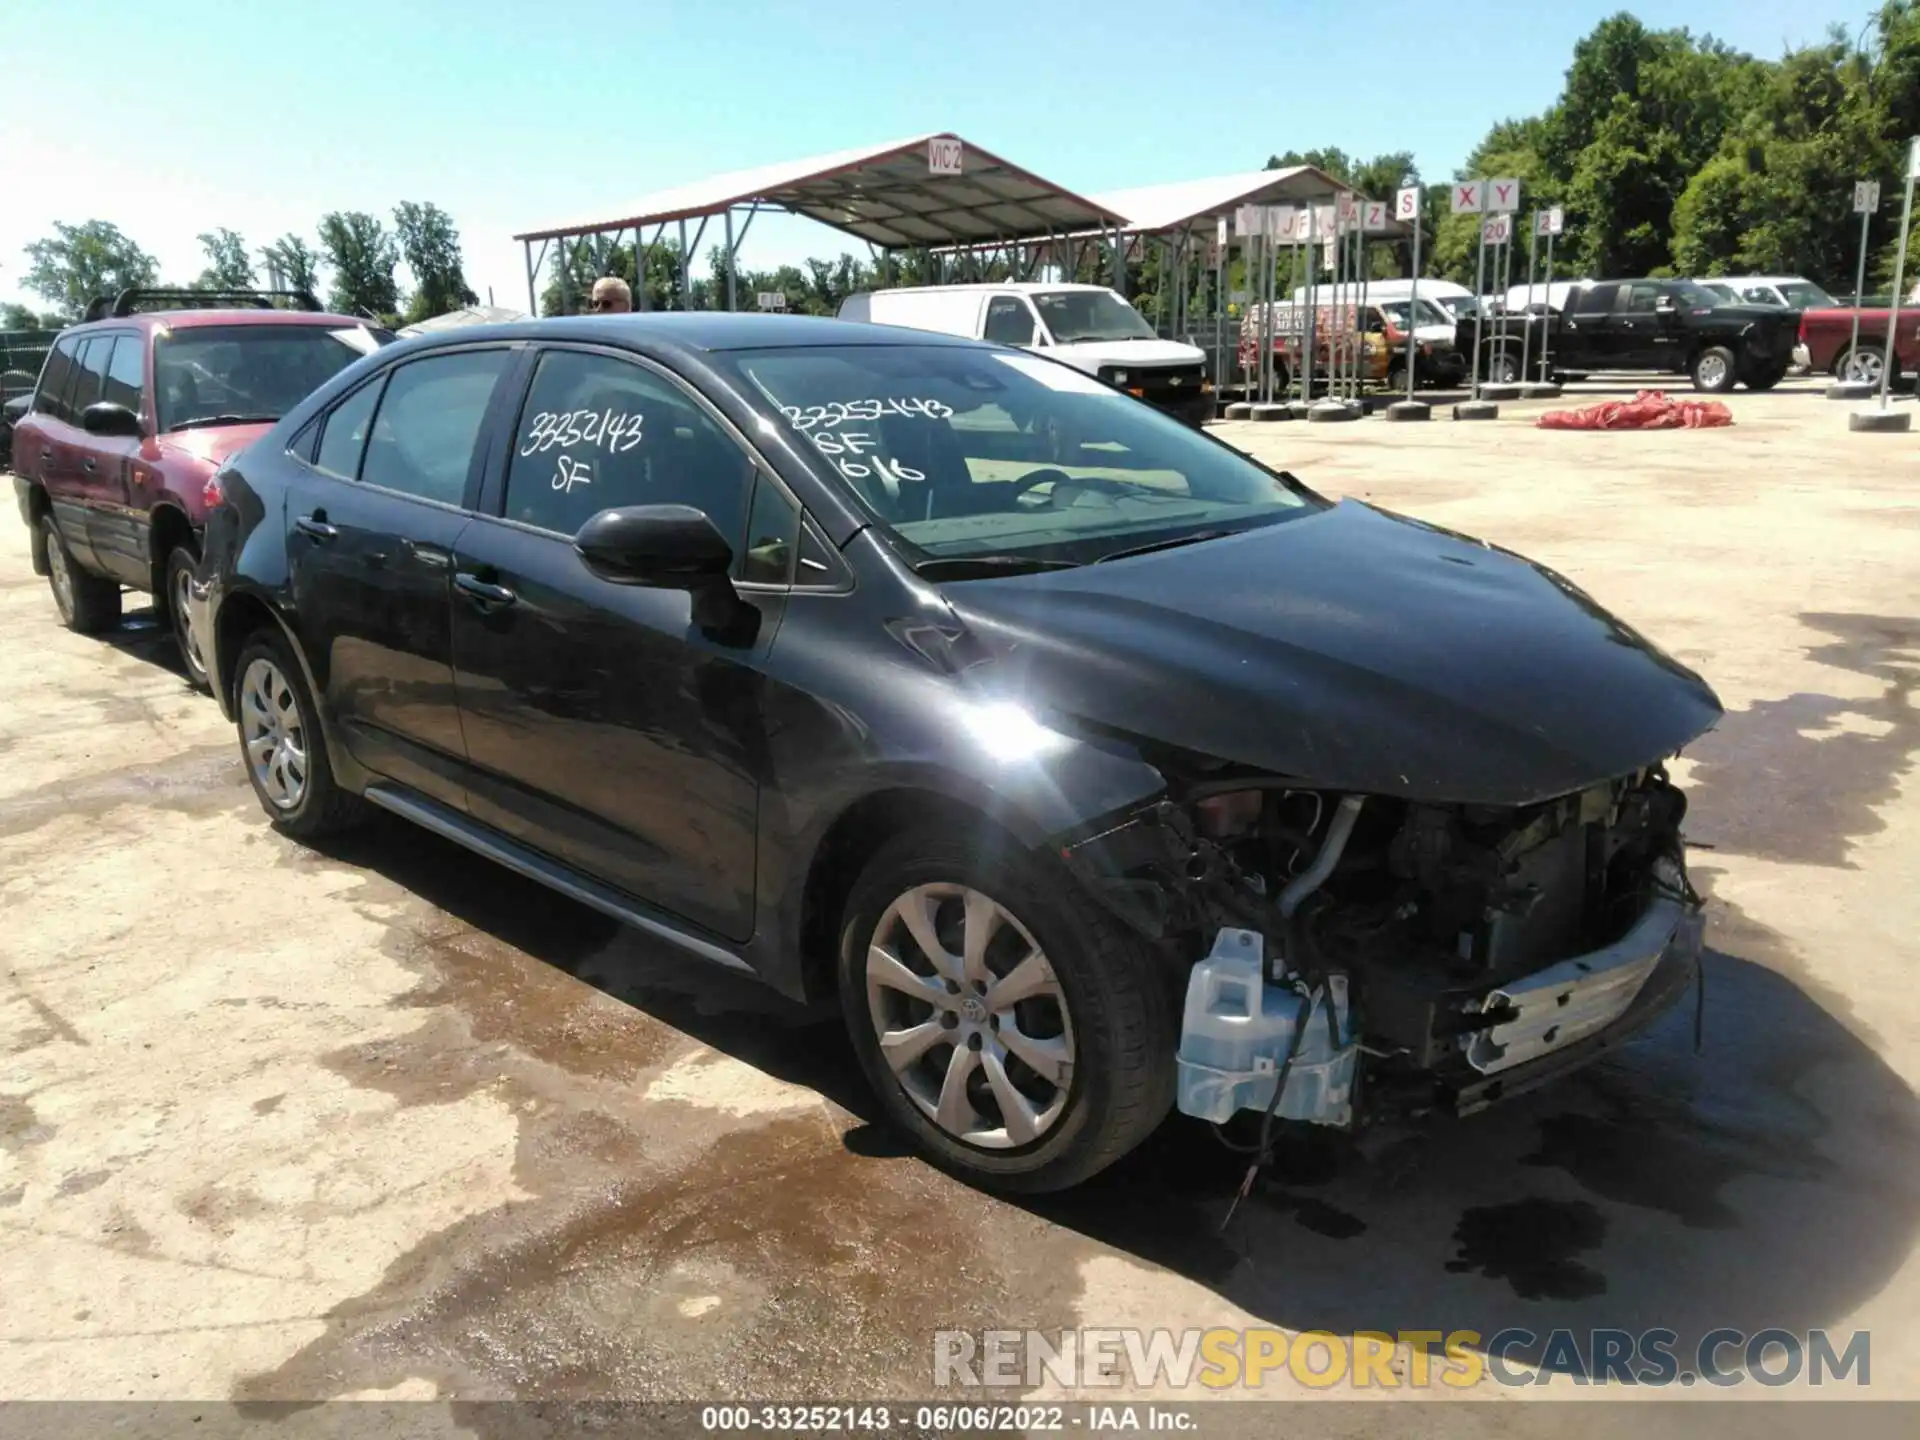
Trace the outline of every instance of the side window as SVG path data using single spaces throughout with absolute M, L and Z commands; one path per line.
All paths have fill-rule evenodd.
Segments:
M 1783 303 L 1777 295 L 1769 287 L 1750 287 L 1744 293 L 1744 299 L 1750 303 L 1778 307 Z
M 359 478 L 360 464 L 372 418 L 382 387 L 382 381 L 377 379 L 355 391 L 332 409 L 324 419 L 319 448 L 313 463 L 319 468 L 341 478 L 352 480 Z
M 784 585 L 793 583 L 800 526 L 800 512 L 773 481 L 763 474 L 756 478 L 743 548 L 735 566 L 736 578 L 743 582 Z
M 389 377 L 366 442 L 359 477 L 361 482 L 451 505 L 463 503 L 468 475 L 495 385 L 511 359 L 511 351 L 499 348 L 431 356 L 399 366 Z M 321 444 L 324 454 L 341 415 L 336 410 Z
M 1623 298 L 1622 311 L 1631 314 L 1651 314 L 1655 312 L 1662 289 L 1657 283 L 1635 283 L 1622 288 Z
M 58 340 L 46 359 L 32 406 L 33 411 L 63 420 L 67 418 L 64 402 L 65 393 L 69 385 L 80 339 L 75 336 Z
M 1578 302 L 1575 308 L 1577 314 L 1594 315 L 1605 314 L 1611 310 L 1615 296 L 1621 288 L 1616 285 L 1599 285 L 1582 288 L 1578 294 Z
M 72 423 L 79 424 L 85 410 L 100 399 L 109 355 L 116 339 L 110 333 L 92 337 L 84 343 L 77 357 L 73 387 L 67 403 Z
M 1032 313 L 1024 300 L 1016 296 L 996 296 L 989 301 L 985 317 L 983 338 L 990 342 L 1014 346 L 1030 346 L 1035 341 L 1035 325 Z
M 117 336 L 107 366 L 101 398 L 139 414 L 143 403 L 145 343 L 143 335 L 133 333 Z
M 644 504 L 685 504 L 704 510 L 725 536 L 742 534 L 753 467 L 748 454 L 684 392 L 667 379 L 633 362 L 607 355 L 553 349 L 541 357 L 518 421 L 506 483 L 505 516 L 517 521 L 570 536 L 601 509 Z

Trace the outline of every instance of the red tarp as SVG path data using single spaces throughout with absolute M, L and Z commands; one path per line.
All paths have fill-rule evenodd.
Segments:
M 1732 425 L 1732 414 L 1724 404 L 1710 401 L 1673 400 L 1661 391 L 1641 391 L 1632 401 L 1610 401 L 1579 409 L 1547 412 L 1536 421 L 1538 428 L 1573 430 L 1644 430 L 1682 428 L 1709 428 Z

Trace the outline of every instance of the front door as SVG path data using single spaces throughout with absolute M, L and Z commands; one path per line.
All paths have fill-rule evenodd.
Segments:
M 608 583 L 587 570 L 571 543 L 582 524 L 602 509 L 673 502 L 702 508 L 738 549 L 756 468 L 749 454 L 708 408 L 665 372 L 612 353 L 555 347 L 541 354 L 506 450 L 501 499 L 462 533 L 456 548 L 452 637 L 475 817 L 624 891 L 733 940 L 752 934 L 757 809 L 763 740 L 760 659 L 772 626 L 744 645 L 712 638 L 693 623 L 688 593 Z
M 1670 332 L 1678 325 L 1676 315 L 1661 312 L 1659 302 L 1665 290 L 1656 282 L 1637 281 L 1620 285 L 1613 323 L 1616 339 L 1614 364 L 1627 369 L 1674 369 L 1675 349 Z
M 75 448 L 76 480 L 87 507 L 90 544 L 98 567 L 119 582 L 145 589 L 152 583 L 147 544 L 148 516 L 144 509 L 135 510 L 130 500 L 130 463 L 141 442 L 133 437 L 92 435 L 81 429 Z M 126 405 L 126 377 L 130 369 L 137 376 L 144 371 L 145 340 L 137 330 L 96 334 L 82 352 L 70 404 L 77 428 L 88 406 L 107 399 Z M 129 408 L 140 415 L 138 397 Z
M 289 573 L 304 644 L 325 703 L 354 758 L 374 772 L 464 808 L 466 758 L 451 667 L 450 601 L 453 547 L 470 520 L 469 502 L 483 458 L 480 442 L 492 397 L 516 353 L 507 347 L 489 347 L 441 353 L 395 367 L 347 396 L 327 415 L 311 465 L 287 494 Z

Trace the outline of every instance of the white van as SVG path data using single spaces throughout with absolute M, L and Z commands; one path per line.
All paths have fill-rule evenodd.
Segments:
M 1203 352 L 1194 346 L 1159 339 L 1147 319 L 1116 292 L 1103 286 L 1071 284 L 1001 283 L 887 289 L 850 295 L 840 305 L 839 319 L 945 333 L 1039 351 L 1157 406 L 1194 425 L 1213 419 L 1215 396 Z

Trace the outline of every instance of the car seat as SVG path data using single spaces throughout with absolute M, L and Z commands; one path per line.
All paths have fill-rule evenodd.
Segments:
M 897 520 L 907 521 L 981 513 L 996 508 L 991 488 L 976 484 L 960 441 L 946 418 L 885 415 L 879 420 L 883 455 L 924 477 L 919 481 L 895 474 L 898 495 L 888 496 L 881 481 L 870 482 L 882 512 Z

